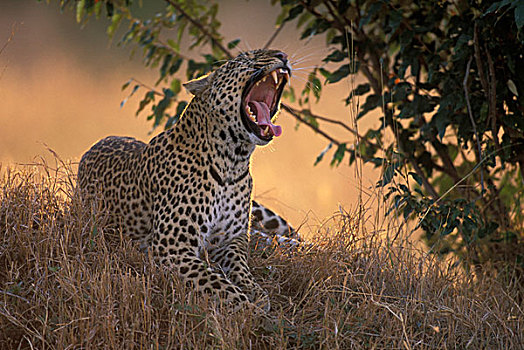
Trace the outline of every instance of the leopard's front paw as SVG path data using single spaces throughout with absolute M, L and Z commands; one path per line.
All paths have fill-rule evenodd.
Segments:
M 256 283 L 254 283 L 251 287 L 250 285 L 249 291 L 245 290 L 246 293 L 250 299 L 250 300 L 256 307 L 261 309 L 267 313 L 270 309 L 270 303 L 268 293 Z
M 253 303 L 256 307 L 260 309 L 266 313 L 269 312 L 271 307 L 269 297 L 266 292 L 265 294 L 257 296 L 253 301 Z

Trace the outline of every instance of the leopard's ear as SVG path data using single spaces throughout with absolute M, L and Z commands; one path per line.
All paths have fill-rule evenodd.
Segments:
M 203 91 L 207 88 L 211 81 L 211 74 L 208 74 L 185 83 L 183 85 L 189 93 L 190 93 L 196 96 L 202 94 Z

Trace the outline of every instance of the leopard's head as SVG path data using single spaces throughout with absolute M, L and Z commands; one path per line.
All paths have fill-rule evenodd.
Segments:
M 285 53 L 277 50 L 267 50 L 263 49 L 245 52 L 230 60 L 212 73 L 184 84 L 187 90 L 194 95 L 200 105 L 204 105 L 213 126 L 221 136 L 257 145 L 264 145 L 282 134 L 282 127 L 273 123 L 280 108 L 280 100 L 285 86 L 291 76 L 291 68 Z

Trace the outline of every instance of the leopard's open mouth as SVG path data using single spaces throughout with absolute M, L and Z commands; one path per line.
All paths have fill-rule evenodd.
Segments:
M 284 66 L 276 68 L 260 77 L 257 73 L 250 79 L 243 93 L 241 111 L 242 119 L 247 130 L 251 132 L 264 141 L 270 141 L 275 136 L 280 136 L 282 132 L 281 126 L 272 123 L 279 108 L 280 101 L 285 85 L 289 80 L 290 72 L 288 67 Z

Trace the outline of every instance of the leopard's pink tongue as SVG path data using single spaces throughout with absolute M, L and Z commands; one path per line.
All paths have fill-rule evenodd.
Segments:
M 254 113 L 257 117 L 257 123 L 261 129 L 260 132 L 261 136 L 264 136 L 262 129 L 269 125 L 272 134 L 277 137 L 282 134 L 282 129 L 280 125 L 275 125 L 271 122 L 270 111 L 268 106 L 266 103 L 257 101 L 250 101 L 250 105 L 254 108 Z

